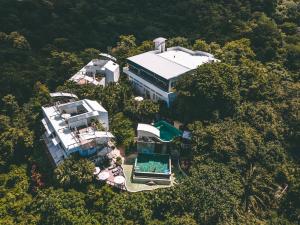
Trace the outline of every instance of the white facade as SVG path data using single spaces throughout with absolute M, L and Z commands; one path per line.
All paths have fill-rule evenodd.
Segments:
M 137 129 L 137 133 L 138 137 L 153 137 L 160 138 L 160 130 L 157 128 L 153 126 L 152 125 L 139 123 Z
M 114 136 L 109 132 L 108 113 L 98 102 L 86 99 L 78 101 L 65 103 L 66 104 L 57 104 L 53 106 L 46 107 L 42 107 L 44 118 L 42 122 L 46 131 L 45 130 L 44 138 L 48 148 L 48 150 L 55 164 L 57 165 L 74 152 L 78 152 L 82 155 L 87 156 L 96 152 L 100 146 L 108 142 Z M 96 123 L 100 123 L 105 131 L 97 130 Z
M 112 82 L 118 82 L 120 74 L 120 69 L 118 64 L 111 60 L 92 59 L 86 66 L 85 66 L 79 71 L 68 80 L 70 80 L 75 82 L 79 84 L 91 84 L 105 86 Z
M 129 80 L 132 82 L 139 93 L 153 100 L 163 100 L 169 105 L 175 98 L 175 94 L 172 90 L 176 82 L 182 74 L 187 74 L 195 70 L 199 66 L 205 63 L 209 63 L 218 61 L 214 56 L 208 53 L 199 51 L 193 51 L 179 46 L 165 49 L 165 38 L 158 38 L 154 40 L 156 50 L 147 52 L 127 58 L 128 67 L 123 68 L 123 72 L 128 75 Z

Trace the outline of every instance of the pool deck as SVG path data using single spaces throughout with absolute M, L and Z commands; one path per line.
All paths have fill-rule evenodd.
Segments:
M 155 189 L 172 187 L 175 183 L 176 184 L 175 178 L 175 174 L 172 173 L 171 178 L 171 184 L 169 185 L 152 185 L 152 186 L 145 184 L 133 183 L 132 180 L 132 170 L 133 172 L 134 161 L 137 156 L 137 154 L 131 154 L 130 156 L 126 157 L 126 158 L 123 165 L 122 164 L 124 174 L 126 179 L 126 184 L 125 184 L 127 191 L 131 192 L 148 191 L 155 190 Z

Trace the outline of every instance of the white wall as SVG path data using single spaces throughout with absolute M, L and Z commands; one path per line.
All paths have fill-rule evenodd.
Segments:
M 130 71 L 126 68 L 127 67 L 123 68 L 123 72 L 128 75 L 129 80 L 131 80 L 135 86 L 137 86 L 138 90 L 139 90 L 140 94 L 145 95 L 145 90 L 148 90 L 150 93 L 150 97 L 151 99 L 156 101 L 157 99 L 153 99 L 153 94 L 156 94 L 159 98 L 159 99 L 165 101 L 169 106 L 169 93 L 162 90 L 158 88 L 157 87 L 141 78 Z M 139 83 L 140 84 L 144 86 L 142 87 L 140 87 L 136 85 L 135 82 L 138 81 Z M 158 94 L 160 95 L 157 95 Z
M 111 62 L 107 62 L 114 65 L 112 66 L 105 67 L 105 73 L 106 79 L 105 81 L 106 85 L 111 82 L 118 82 L 120 74 L 120 70 L 119 65 L 116 64 L 110 61 Z

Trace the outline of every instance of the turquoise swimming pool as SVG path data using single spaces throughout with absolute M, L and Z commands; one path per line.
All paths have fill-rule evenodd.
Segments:
M 173 126 L 165 121 L 162 120 L 157 122 L 154 125 L 156 128 L 160 130 L 160 139 L 164 141 L 168 142 L 172 141 L 175 137 L 182 136 L 182 131 L 181 131 L 177 129 Z
M 153 154 L 142 154 L 140 153 L 136 159 L 135 162 L 135 166 L 134 168 L 136 173 L 153 173 L 168 174 L 170 173 L 169 162 L 169 155 Z

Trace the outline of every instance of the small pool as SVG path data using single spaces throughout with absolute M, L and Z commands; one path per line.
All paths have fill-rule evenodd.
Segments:
M 140 153 L 136 159 L 135 164 L 135 172 L 140 173 L 155 173 L 168 174 L 170 173 L 169 164 L 169 155 L 155 154 L 142 154 Z
M 160 130 L 160 139 L 168 142 L 173 140 L 174 138 L 182 135 L 182 133 L 181 131 L 177 129 L 173 126 L 165 121 L 161 120 L 163 121 L 159 121 L 154 124 L 155 127 Z

